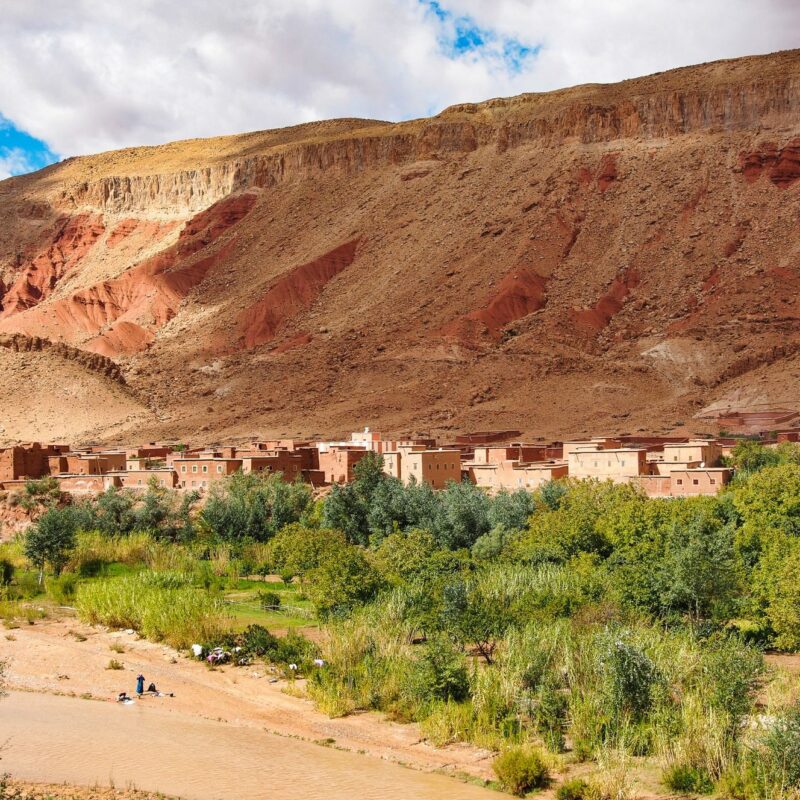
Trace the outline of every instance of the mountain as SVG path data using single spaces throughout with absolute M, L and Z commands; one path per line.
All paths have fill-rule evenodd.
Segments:
M 334 434 L 367 424 L 387 431 L 447 435 L 459 430 L 518 428 L 528 436 L 717 430 L 713 415 L 721 410 L 800 409 L 800 50 L 684 68 L 612 85 L 594 85 L 451 107 L 434 117 L 401 123 L 345 119 L 248 134 L 130 149 L 78 158 L 0 184 L 0 437 L 123 440 L 176 436 L 206 441 L 272 435 Z

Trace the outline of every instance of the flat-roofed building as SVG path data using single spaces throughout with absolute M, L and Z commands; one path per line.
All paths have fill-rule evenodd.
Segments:
M 671 480 L 671 496 L 715 495 L 730 481 L 732 475 L 732 469 L 717 467 L 707 468 L 699 468 L 673 471 L 670 476 Z
M 478 486 L 492 492 L 504 490 L 513 491 L 521 489 L 533 491 L 551 480 L 568 477 L 568 465 L 563 462 L 534 462 L 528 463 L 512 460 L 507 460 L 497 463 L 472 463 L 464 465 L 471 480 Z
M 581 479 L 593 478 L 601 480 L 611 480 L 615 482 L 629 482 L 632 478 L 649 473 L 647 458 L 647 450 L 643 448 L 610 448 L 606 449 L 574 449 L 568 455 L 569 477 Z
M 718 464 L 722 455 L 722 447 L 714 440 L 693 440 L 685 443 L 671 443 L 663 445 L 663 462 L 683 463 L 690 462 L 698 462 L 707 467 L 713 467 Z
M 361 447 L 342 445 L 337 445 L 319 453 L 319 468 L 324 474 L 326 484 L 342 484 L 351 482 L 354 478 L 354 469 L 357 463 L 369 452 Z
M 460 482 L 462 477 L 460 451 L 452 449 L 409 450 L 401 451 L 400 472 L 403 483 L 408 484 L 413 480 L 417 483 L 427 483 L 435 489 L 442 489 L 450 482 Z
M 242 458 L 242 472 L 247 473 L 270 474 L 280 474 L 285 482 L 293 482 L 301 477 L 303 457 L 298 453 L 286 450 L 276 450 L 274 451 L 263 451 L 259 456 L 246 456 Z
M 166 489 L 173 489 L 178 487 L 178 476 L 174 469 L 168 468 L 157 468 L 155 469 L 128 470 L 117 473 L 112 473 L 112 476 L 119 477 L 120 485 L 124 488 L 144 491 L 148 489 L 150 482 L 154 479 L 157 485 Z
M 178 476 L 178 484 L 180 488 L 191 490 L 201 490 L 209 488 L 211 484 L 236 472 L 242 468 L 242 459 L 230 458 L 207 458 L 196 457 L 174 459 L 172 465 Z

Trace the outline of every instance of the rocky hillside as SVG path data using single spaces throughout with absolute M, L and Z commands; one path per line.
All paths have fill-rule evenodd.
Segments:
M 347 119 L 230 137 L 124 150 L 65 161 L 40 172 L 0 183 L 0 335 L 22 335 L 66 346 L 47 354 L 94 353 L 103 360 L 69 358 L 69 370 L 82 369 L 130 406 L 124 419 L 109 419 L 107 404 L 55 409 L 65 436 L 117 439 L 173 435 L 207 440 L 258 435 L 334 433 L 365 424 L 397 432 L 447 432 L 490 427 L 518 428 L 530 435 L 716 429 L 713 414 L 720 409 L 800 409 L 800 50 L 682 69 L 612 85 L 593 85 L 448 108 L 436 117 L 398 124 Z M 16 416 L 51 415 L 53 381 L 37 375 Z M 18 380 L 0 361 L 0 393 L 11 397 Z M 30 436 L 4 416 L 0 438 Z M 89 421 L 72 425 L 71 413 Z

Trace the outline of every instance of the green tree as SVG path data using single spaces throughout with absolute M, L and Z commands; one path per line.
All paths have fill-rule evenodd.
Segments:
M 471 547 L 478 538 L 490 530 L 489 513 L 489 500 L 486 494 L 472 484 L 451 482 L 439 493 L 440 509 L 431 529 L 440 547 L 453 550 Z
M 298 522 L 312 505 L 311 488 L 303 482 L 286 483 L 280 474 L 264 475 L 238 472 L 214 486 L 200 517 L 203 524 L 222 540 L 230 542 L 253 541 L 267 541 L 286 525 Z
M 57 480 L 53 477 L 49 476 L 36 480 L 29 480 L 25 482 L 24 491 L 19 503 L 32 517 L 36 517 L 45 510 L 59 504 L 62 494 Z
M 348 613 L 358 606 L 368 602 L 374 598 L 383 585 L 378 571 L 373 567 L 360 547 L 353 545 L 348 545 L 333 552 L 326 553 L 319 565 L 307 574 L 307 593 L 319 616 L 323 618 Z
M 268 562 L 271 568 L 287 581 L 294 577 L 304 578 L 309 572 L 315 569 L 327 558 L 333 558 L 348 547 L 344 536 L 340 531 L 307 527 L 298 523 L 284 526 L 269 543 Z
M 63 508 L 49 508 L 28 530 L 25 537 L 24 550 L 26 556 L 39 571 L 39 585 L 43 580 L 45 567 L 49 565 L 56 576 L 60 574 L 75 546 L 77 527 L 77 518 L 73 508 L 68 506 Z
M 779 453 L 773 448 L 769 448 L 757 442 L 750 440 L 742 440 L 731 450 L 730 464 L 740 471 L 747 473 L 756 472 L 766 467 L 779 465 L 780 461 Z

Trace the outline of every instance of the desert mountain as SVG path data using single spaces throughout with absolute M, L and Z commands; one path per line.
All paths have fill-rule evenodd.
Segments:
M 143 440 L 155 436 L 179 436 L 207 441 L 260 435 L 337 433 L 365 424 L 397 433 L 516 427 L 530 436 L 673 430 L 714 431 L 716 409 L 800 408 L 800 50 L 691 67 L 612 85 L 590 85 L 448 108 L 436 117 L 397 124 L 351 119 L 69 159 L 35 174 L 0 181 L 0 438 Z

